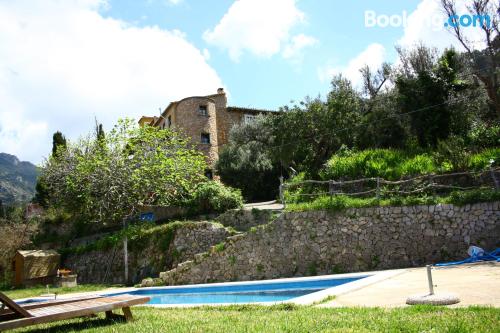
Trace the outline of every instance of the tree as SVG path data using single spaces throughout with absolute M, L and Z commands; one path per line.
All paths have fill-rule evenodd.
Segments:
M 103 125 L 102 124 L 98 124 L 96 127 L 96 137 L 98 141 L 103 141 L 105 138 L 105 133 L 103 129 Z
M 64 136 L 60 131 L 58 131 L 53 134 L 52 153 L 53 156 L 57 156 L 56 155 L 59 149 L 61 149 L 61 147 L 65 148 L 67 144 L 66 138 Z
M 35 203 L 37 203 L 41 206 L 45 208 L 47 208 L 49 204 L 49 191 L 47 186 L 44 181 L 41 177 L 39 177 L 36 184 L 35 189 L 35 195 L 32 201 Z
M 35 188 L 35 195 L 32 200 L 33 202 L 37 203 L 43 207 L 47 209 L 49 197 L 49 191 L 47 187 L 42 178 L 38 177 L 37 182 Z M 52 147 L 52 157 L 56 158 L 61 151 L 66 149 L 67 145 L 66 139 L 63 134 L 59 131 L 58 131 L 53 134 Z
M 477 41 L 468 40 L 460 24 L 453 24 L 447 26 L 467 52 L 471 69 L 471 73 L 479 79 L 483 84 L 489 99 L 491 108 L 496 114 L 497 118 L 500 118 L 500 83 L 499 79 L 500 49 L 500 38 L 498 16 L 500 12 L 500 5 L 498 1 L 486 0 L 473 0 L 467 7 L 474 19 L 489 17 L 489 25 L 486 19 L 480 25 L 483 35 L 483 40 L 487 47 L 481 51 L 475 50 L 474 45 Z M 442 7 L 450 18 L 458 18 L 455 0 L 441 0 Z
M 279 179 L 281 168 L 279 161 L 273 159 L 270 148 L 274 143 L 274 136 L 269 118 L 265 116 L 259 115 L 254 121 L 233 127 L 230 134 L 228 143 L 219 154 L 219 159 L 216 166 L 217 172 L 225 184 L 241 189 L 246 200 L 250 201 L 275 199 L 278 193 Z
M 197 184 L 205 180 L 204 173 L 206 164 L 202 155 L 191 147 L 188 139 L 180 134 L 167 129 L 161 129 L 149 126 L 141 127 L 134 126 L 132 120 L 121 120 L 104 138 L 98 139 L 96 135 L 76 142 L 70 145 L 56 158 L 50 157 L 45 163 L 41 177 L 48 187 L 50 194 L 50 204 L 55 207 L 63 207 L 89 222 L 100 223 L 107 225 L 115 224 L 136 215 L 140 207 L 146 205 L 181 205 L 190 199 Z
M 403 149 L 407 144 L 410 137 L 409 130 L 409 125 L 407 119 L 399 115 L 398 94 L 393 90 L 380 94 L 366 102 L 369 106 L 369 112 L 365 112 L 362 117 L 358 131 L 358 138 L 356 144 L 357 149 L 382 148 L 394 148 Z
M 315 177 L 329 157 L 343 145 L 353 147 L 357 138 L 357 128 L 362 113 L 361 96 L 352 86 L 350 81 L 340 75 L 334 77 L 331 84 L 331 89 L 325 102 L 318 98 L 312 99 L 308 98 L 298 105 L 283 108 L 282 113 L 273 119 L 273 131 L 275 135 L 275 145 L 272 155 L 278 157 L 285 169 L 290 166 L 299 171 L 306 171 L 310 176 Z
M 39 225 L 37 219 L 31 219 L 27 221 L 23 219 L 23 210 L 21 207 L 17 207 L 0 219 L 0 235 L 2 236 L 2 240 L 0 243 L 0 285 L 10 284 L 12 280 L 12 261 L 17 250 L 24 249 L 29 249 L 32 244 L 32 238 L 37 233 Z
M 435 147 L 438 141 L 448 138 L 452 131 L 453 107 L 449 105 L 457 95 L 457 93 L 465 89 L 465 82 L 459 78 L 460 64 L 457 53 L 453 50 L 446 50 L 440 58 L 436 60 L 436 51 L 420 45 L 417 48 L 409 51 L 399 49 L 402 66 L 396 80 L 396 86 L 402 114 L 408 115 L 413 130 L 421 147 Z

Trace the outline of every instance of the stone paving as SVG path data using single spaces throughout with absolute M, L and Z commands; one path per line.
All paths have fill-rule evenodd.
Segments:
M 444 293 L 455 293 L 462 301 L 449 307 L 477 305 L 500 307 L 500 262 L 485 262 L 473 264 L 434 268 L 432 272 L 434 285 L 435 294 Z M 318 306 L 325 307 L 350 307 L 354 306 L 383 307 L 390 307 L 407 306 L 405 302 L 407 297 L 416 294 L 424 294 L 428 292 L 426 268 L 418 268 L 408 269 L 403 273 L 393 277 L 339 296 L 332 301 Z

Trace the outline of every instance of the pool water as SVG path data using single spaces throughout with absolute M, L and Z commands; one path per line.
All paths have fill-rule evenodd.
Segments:
M 285 301 L 312 293 L 358 280 L 367 276 L 360 276 L 353 278 L 336 278 L 326 279 L 277 282 L 268 281 L 260 283 L 250 283 L 246 284 L 238 283 L 212 286 L 208 285 L 200 286 L 191 286 L 171 288 L 167 287 L 161 288 L 157 288 L 139 289 L 126 294 L 150 296 L 152 300 L 147 304 L 200 304 L 253 303 Z

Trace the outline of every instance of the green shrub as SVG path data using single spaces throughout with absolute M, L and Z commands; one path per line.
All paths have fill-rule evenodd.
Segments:
M 303 196 L 303 194 L 318 194 L 323 191 L 321 188 L 313 184 L 303 184 L 296 186 L 293 184 L 299 183 L 307 179 L 306 173 L 301 172 L 286 182 L 289 186 L 284 193 L 285 201 L 289 203 L 296 202 L 301 202 L 313 200 L 315 198 L 312 196 Z
M 463 191 L 458 191 L 451 193 L 448 202 L 459 206 L 479 202 L 488 202 L 500 200 L 500 191 L 496 191 L 487 189 L 477 189 L 479 190 Z
M 490 167 L 490 165 L 496 166 L 500 166 L 500 148 L 491 148 L 483 151 L 477 154 L 472 155 L 469 160 L 469 168 L 477 171 L 484 170 Z
M 425 154 L 420 154 L 408 159 L 404 160 L 401 164 L 399 168 L 399 174 L 405 176 L 412 176 L 424 174 L 428 174 L 432 173 L 436 171 L 436 165 L 434 160 L 431 155 Z
M 427 154 L 413 155 L 400 150 L 382 149 L 370 149 L 352 153 L 345 153 L 333 155 L 327 163 L 321 173 L 322 179 L 356 179 L 368 177 L 381 177 L 390 180 L 398 179 L 405 176 L 410 176 L 431 173 L 436 171 L 436 165 L 432 157 Z
M 496 147 L 500 146 L 500 125 L 498 124 L 488 126 L 483 123 L 475 125 L 473 129 L 470 131 L 468 139 L 469 139 L 471 145 L 477 149 L 481 149 L 489 147 Z
M 433 154 L 428 153 L 414 154 L 405 151 L 386 149 L 371 149 L 358 152 L 343 152 L 333 155 L 325 165 L 319 176 L 324 180 L 337 180 L 356 179 L 372 177 L 379 177 L 389 180 L 393 180 L 425 174 L 449 172 L 463 170 L 472 170 L 476 171 L 488 169 L 492 160 L 495 166 L 500 165 L 500 148 L 489 148 L 475 154 L 471 153 L 462 138 L 456 137 L 452 137 L 439 142 L 437 150 Z M 301 190 L 295 189 L 293 193 L 313 193 L 313 186 L 305 185 Z M 299 174 L 290 183 L 298 182 L 303 180 L 303 174 Z
M 224 251 L 225 247 L 225 242 L 221 242 L 215 245 L 214 246 L 214 251 L 216 252 L 220 252 Z
M 500 191 L 496 191 L 491 189 L 477 189 L 479 190 L 460 191 L 456 191 L 447 196 L 441 197 L 425 195 L 403 197 L 399 196 L 384 199 L 368 198 L 356 198 L 340 195 L 332 197 L 326 196 L 321 196 L 310 202 L 294 203 L 287 205 L 287 211 L 316 211 L 321 210 L 336 211 L 340 211 L 351 208 L 357 208 L 381 206 L 403 206 L 426 205 L 431 205 L 441 203 L 447 203 L 460 206 L 480 202 L 490 202 L 500 200 Z
M 463 138 L 456 136 L 450 136 L 448 139 L 439 141 L 437 145 L 436 153 L 434 153 L 435 159 L 440 166 L 440 172 L 459 171 L 463 171 L 468 169 L 471 154 Z
M 224 185 L 222 183 L 215 181 L 207 181 L 209 182 L 202 183 L 197 187 L 189 204 L 192 211 L 196 213 L 222 213 L 230 209 L 240 208 L 243 204 L 243 201 L 241 191 Z

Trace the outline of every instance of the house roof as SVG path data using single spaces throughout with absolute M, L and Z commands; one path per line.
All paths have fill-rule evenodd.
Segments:
M 261 109 L 253 108 L 239 107 L 233 106 L 229 106 L 225 109 L 230 112 L 234 112 L 251 113 L 266 113 L 277 112 L 273 110 Z

